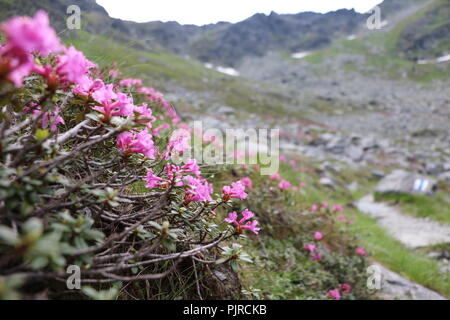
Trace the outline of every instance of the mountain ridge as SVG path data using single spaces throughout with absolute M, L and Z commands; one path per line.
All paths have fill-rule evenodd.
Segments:
M 349 36 L 360 31 L 365 24 L 368 14 L 362 14 L 352 10 L 342 9 L 326 13 L 302 12 L 295 14 L 280 14 L 273 12 L 269 14 L 258 13 L 238 23 L 221 22 L 202 26 L 184 25 L 174 21 L 168 22 L 155 21 L 140 23 L 111 18 L 106 10 L 94 0 L 76 0 L 82 11 L 82 29 L 95 34 L 105 35 L 123 43 L 132 41 L 134 47 L 144 50 L 159 48 L 175 54 L 190 56 L 202 62 L 237 68 L 245 57 L 261 57 L 273 51 L 296 52 L 317 50 L 328 46 L 338 39 Z M 449 25 L 445 24 L 424 34 L 416 35 L 417 26 L 430 25 L 444 13 L 450 11 L 450 5 L 447 1 L 433 0 L 434 4 L 440 2 L 438 8 L 420 21 L 413 21 L 400 34 L 393 46 L 397 52 L 411 60 L 423 59 L 423 51 L 428 51 L 437 56 L 447 50 L 445 32 L 443 38 L 436 35 L 446 31 Z M 75 1 L 69 0 L 42 0 L 34 1 L 30 4 L 30 0 L 1 0 L 3 9 L 0 15 L 2 19 L 19 14 L 33 14 L 38 8 L 47 10 L 56 29 L 69 33 L 65 28 L 66 8 Z M 420 3 L 425 3 L 427 0 L 385 0 L 380 5 L 383 19 L 387 19 L 399 12 Z

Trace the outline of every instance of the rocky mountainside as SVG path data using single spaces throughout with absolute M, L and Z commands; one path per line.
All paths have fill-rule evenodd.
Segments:
M 2 9 L 0 17 L 6 17 L 16 14 L 30 14 L 43 7 L 50 13 L 54 25 L 58 30 L 65 31 L 66 6 L 73 4 L 79 5 L 84 16 L 83 30 L 97 34 L 105 35 L 121 42 L 132 42 L 135 47 L 142 49 L 160 48 L 176 54 L 188 55 L 201 61 L 225 66 L 238 67 L 245 57 L 261 57 L 272 51 L 300 52 L 320 49 L 328 46 L 336 40 L 360 31 L 368 16 L 351 10 L 340 10 L 324 14 L 309 12 L 294 14 L 257 14 L 241 22 L 234 24 L 224 22 L 202 26 L 182 25 L 176 22 L 159 22 L 137 23 L 110 18 L 105 9 L 92 0 L 52 0 L 42 0 L 34 1 L 26 0 L 8 1 L 0 1 Z M 424 14 L 420 14 L 407 24 L 394 45 L 396 50 L 410 59 L 418 59 L 424 56 L 424 52 L 431 52 L 436 57 L 450 47 L 448 40 L 449 26 L 450 2 L 438 0 L 434 9 Z M 388 19 L 395 14 L 427 0 L 385 0 L 381 5 L 383 17 Z
M 446 0 L 442 0 L 434 2 L 428 10 L 424 10 L 417 13 L 405 27 L 402 31 L 399 38 L 396 49 L 409 59 L 417 60 L 443 56 L 450 53 L 450 1 Z
M 282 50 L 297 51 L 321 48 L 327 46 L 337 37 L 351 33 L 364 21 L 364 16 L 352 10 L 341 10 L 324 14 L 308 12 L 290 15 L 280 15 L 273 12 L 269 15 L 257 14 L 241 22 L 234 24 L 224 22 L 200 27 L 192 25 L 181 25 L 176 22 L 159 22 L 137 23 L 110 18 L 105 10 L 93 0 L 70 1 L 66 0 L 57 0 L 53 1 L 43 0 L 34 1 L 21 0 L 17 1 L 1 1 L 2 11 L 0 15 L 6 17 L 16 14 L 31 14 L 39 8 L 44 8 L 50 13 L 54 26 L 60 30 L 64 30 L 64 16 L 67 6 L 75 3 L 79 5 L 86 19 L 83 23 L 84 30 L 95 33 L 111 36 L 117 40 L 128 41 L 130 37 L 145 47 L 160 47 L 176 54 L 186 54 L 206 62 L 230 66 L 236 66 L 244 56 L 261 56 L 272 50 Z
M 262 56 L 270 51 L 285 50 L 292 52 L 322 48 L 330 44 L 334 39 L 351 33 L 358 28 L 364 20 L 364 15 L 359 14 L 352 10 L 339 10 L 339 11 L 322 14 L 308 12 L 291 15 L 280 15 L 274 12 L 269 15 L 257 14 L 239 23 L 213 29 L 191 42 L 188 52 L 201 60 L 232 66 L 238 65 L 242 58 L 248 56 Z

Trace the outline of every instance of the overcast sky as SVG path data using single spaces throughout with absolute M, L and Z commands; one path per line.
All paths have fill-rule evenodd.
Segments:
M 336 10 L 342 8 L 355 8 L 356 11 L 362 12 L 366 12 L 383 1 L 381 0 L 157 0 L 97 0 L 97 3 L 103 6 L 112 17 L 139 22 L 158 21 L 177 21 L 182 24 L 190 24 L 203 25 L 220 21 L 237 22 L 245 19 L 256 13 L 264 13 L 268 14 L 272 11 L 279 13 L 296 13 L 304 11 L 326 12 Z

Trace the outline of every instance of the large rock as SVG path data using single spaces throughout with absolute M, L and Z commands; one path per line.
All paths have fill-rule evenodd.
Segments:
M 237 111 L 233 108 L 228 106 L 220 106 L 216 111 L 217 114 L 230 115 L 234 115 L 236 112 Z
M 348 144 L 346 140 L 344 138 L 340 137 L 335 137 L 327 144 L 326 149 L 328 151 L 335 154 L 343 154 L 345 151 Z
M 450 183 L 450 170 L 449 172 L 445 172 L 439 175 L 438 177 L 439 179 L 447 182 Z
M 430 175 L 436 176 L 443 172 L 443 168 L 442 165 L 434 163 L 426 163 L 425 168 L 426 173 Z
M 381 273 L 382 281 L 381 294 L 381 298 L 387 300 L 447 300 L 446 298 L 439 294 L 419 284 L 413 282 L 403 277 L 396 273 L 389 270 L 378 264 L 376 264 L 377 268 Z
M 347 147 L 345 151 L 346 155 L 352 159 L 354 161 L 361 161 L 364 156 L 364 150 L 360 147 L 353 145 L 351 145 Z
M 405 170 L 395 170 L 390 174 L 384 178 L 383 178 L 375 189 L 375 191 L 383 193 L 398 193 L 421 194 L 432 194 L 436 191 L 437 187 L 437 181 L 427 176 L 417 174 L 404 171 Z

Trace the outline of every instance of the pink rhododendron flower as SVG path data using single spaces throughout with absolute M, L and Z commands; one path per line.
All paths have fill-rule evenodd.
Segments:
M 241 234 L 244 230 L 248 230 L 256 234 L 258 234 L 260 230 L 261 229 L 256 226 L 259 224 L 257 220 L 249 221 L 254 217 L 254 213 L 247 209 L 242 212 L 242 214 L 243 218 L 238 221 L 238 219 L 237 221 L 238 216 L 236 212 L 231 212 L 228 216 L 224 221 L 235 225 L 237 234 Z
M 317 249 L 316 245 L 312 244 L 306 244 L 302 247 L 311 253 L 315 253 Z
M 0 30 L 5 34 L 6 40 L 5 50 L 10 51 L 26 53 L 37 53 L 43 56 L 46 56 L 52 52 L 56 53 L 62 50 L 63 48 L 57 35 L 54 29 L 50 26 L 48 16 L 46 12 L 40 9 L 33 18 L 27 17 L 16 17 L 9 20 L 0 26 Z
M 189 188 L 187 189 L 185 197 L 185 203 L 189 203 L 193 201 L 195 202 L 199 202 L 212 201 L 211 194 L 213 193 L 213 189 L 212 185 L 208 183 L 205 179 L 193 177 L 194 176 L 186 176 L 187 184 Z
M 157 103 L 165 109 L 168 115 L 172 120 L 173 123 L 179 123 L 181 119 L 180 118 L 173 107 L 171 105 L 164 97 L 162 93 L 159 92 L 152 88 L 142 87 L 140 89 L 139 87 L 139 92 L 146 94 L 149 101 L 153 103 Z
M 0 77 L 4 77 L 14 84 L 18 88 L 22 87 L 24 78 L 30 75 L 30 73 L 37 70 L 37 68 L 34 62 L 34 57 L 30 54 L 25 53 L 15 54 L 11 54 L 11 52 L 7 52 L 4 47 L 0 47 Z
M 339 215 L 338 218 L 340 221 L 345 222 L 346 220 L 346 216 L 344 215 Z
M 166 149 L 166 153 L 165 153 L 164 157 L 167 161 L 169 159 L 173 152 L 175 152 L 179 154 L 183 154 L 187 150 L 191 149 L 191 133 L 183 129 L 177 129 L 177 130 L 173 132 Z
M 57 125 L 60 124 L 65 124 L 65 122 L 63 118 L 59 115 L 59 107 L 56 106 L 54 112 L 47 112 L 43 115 L 42 120 L 42 128 L 45 128 L 50 127 L 50 130 L 54 132 L 57 131 Z
M 367 253 L 364 248 L 360 247 L 359 247 L 355 249 L 355 253 L 361 256 L 367 256 Z
M 155 176 L 152 170 L 150 169 L 147 173 L 147 177 L 143 180 L 148 183 L 147 184 L 146 187 L 150 189 L 160 186 L 160 184 L 162 180 L 162 178 Z
M 132 153 L 137 153 L 145 155 L 148 159 L 155 159 L 155 153 L 156 149 L 151 135 L 149 134 L 147 130 L 143 130 L 139 133 L 133 132 L 124 132 L 117 137 L 117 146 L 122 152 L 123 150 L 125 157 Z
M 279 180 L 281 177 L 279 173 L 276 173 L 270 176 L 271 181 L 272 180 Z
M 340 205 L 334 205 L 332 208 L 333 211 L 338 212 L 343 212 L 344 210 L 344 208 Z
M 52 52 L 60 52 L 63 48 L 58 39 L 54 30 L 50 27 L 47 14 L 43 11 L 38 11 L 34 18 L 24 17 L 16 17 L 9 20 L 0 26 L 0 31 L 5 34 L 6 41 L 4 46 L 0 46 L 0 77 L 4 77 L 10 81 L 18 88 L 23 85 L 23 79 L 28 76 L 34 71 L 38 72 L 43 70 L 36 66 L 32 53 L 36 53 L 45 56 Z
M 129 79 L 124 79 L 120 81 L 120 86 L 122 86 L 130 88 L 134 86 L 142 86 L 142 80 L 138 79 L 128 78 Z
M 326 203 L 321 203 L 318 205 L 322 208 L 327 208 L 330 206 Z
M 105 87 L 105 85 L 101 79 L 95 79 L 95 80 L 88 78 L 87 80 L 80 84 L 78 84 L 74 87 L 72 91 L 77 95 L 86 96 L 90 96 L 95 92 Z
M 208 142 L 212 142 L 216 141 L 217 137 L 212 134 L 207 132 L 203 136 L 203 142 L 208 143 Z
M 347 294 L 351 293 L 352 289 L 351 285 L 347 284 L 342 284 L 338 287 L 340 287 L 341 292 Z
M 171 149 L 180 153 L 182 153 L 191 148 L 190 141 L 190 135 L 183 135 L 174 140 L 169 141 L 169 143 L 172 147 Z
M 183 173 L 180 166 L 179 166 L 172 164 L 167 164 L 164 169 L 166 173 L 168 181 L 169 180 L 172 184 L 173 182 L 175 186 L 180 187 L 185 185 L 183 181 Z
M 200 168 L 198 164 L 196 159 L 190 159 L 188 160 L 187 160 L 186 164 L 181 167 L 181 170 L 185 173 L 191 173 L 197 176 L 200 176 L 201 174 Z
M 40 117 L 39 124 L 41 128 L 46 129 L 49 127 L 51 132 L 57 131 L 57 125 L 60 124 L 65 124 L 64 120 L 59 114 L 59 108 L 60 107 L 56 106 L 54 111 L 48 111 L 46 112 L 41 116 L 42 111 L 40 106 L 34 106 L 30 108 L 26 107 L 23 111 L 30 111 L 33 113 L 33 117 L 36 118 Z
M 312 205 L 310 210 L 312 211 L 310 212 L 317 212 L 318 210 L 318 206 L 316 205 Z
M 77 84 L 82 85 L 88 85 L 90 82 L 88 75 L 89 70 L 97 65 L 87 60 L 82 52 L 77 50 L 72 46 L 64 50 L 66 51 L 64 54 L 58 58 L 58 63 L 56 71 L 60 78 L 64 82 L 68 82 Z
M 286 190 L 290 189 L 292 185 L 291 184 L 291 183 L 285 180 L 283 180 L 279 183 L 278 187 L 282 190 Z
M 149 108 L 147 104 L 144 104 L 140 106 L 135 106 L 133 112 L 135 117 L 134 120 L 135 122 L 140 123 L 147 124 L 147 127 L 150 128 L 152 127 L 152 121 L 153 123 L 156 119 L 152 114 L 152 110 Z
M 323 234 L 320 232 L 315 232 L 314 235 L 314 239 L 317 241 L 319 241 L 323 239 Z
M 96 91 L 93 96 L 97 102 L 99 97 L 102 105 L 91 108 L 103 114 L 103 121 L 109 122 L 113 116 L 129 116 L 133 114 L 135 107 L 132 102 L 128 96 L 122 93 L 115 94 L 115 93 L 109 90 L 109 86 L 107 86 L 104 89 Z M 115 96 L 115 101 L 107 99 L 108 95 Z
M 168 123 L 164 123 L 160 125 L 160 126 L 153 130 L 153 134 L 154 136 L 158 136 L 160 133 L 162 131 L 170 128 L 170 124 Z
M 222 188 L 224 201 L 227 201 L 233 198 L 244 199 L 246 199 L 248 195 L 245 192 L 246 188 L 244 184 L 240 181 L 237 182 L 233 183 L 232 182 L 232 186 L 225 186 Z
M 253 186 L 253 182 L 252 182 L 251 178 L 247 177 L 245 177 L 240 180 L 244 185 L 248 190 L 252 190 Z
M 109 75 L 112 77 L 110 78 L 116 79 L 122 77 L 123 73 L 118 70 L 115 67 L 117 66 L 113 67 L 114 68 L 109 70 Z
M 307 185 L 304 183 L 299 183 L 298 187 L 301 188 L 305 187 Z
M 112 101 L 113 100 L 117 99 L 117 95 L 114 91 L 114 86 L 111 84 L 107 85 L 99 85 L 96 89 L 92 94 L 92 98 L 96 101 L 101 104 L 105 104 Z
M 320 261 L 322 259 L 322 255 L 318 253 L 317 253 L 313 254 L 313 255 L 311 259 L 313 261 Z
M 329 298 L 336 300 L 340 300 L 341 299 L 341 295 L 339 290 L 335 289 L 336 290 L 329 290 L 328 293 Z

